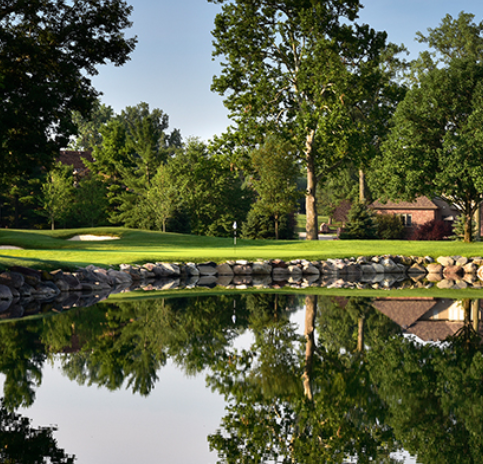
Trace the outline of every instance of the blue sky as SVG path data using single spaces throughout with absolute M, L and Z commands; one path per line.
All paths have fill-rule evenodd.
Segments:
M 217 134 L 221 134 L 230 123 L 220 95 L 210 91 L 212 76 L 219 73 L 220 67 L 211 59 L 212 47 L 211 30 L 219 7 L 204 0 L 127 0 L 134 8 L 132 16 L 133 26 L 129 32 L 138 37 L 138 44 L 130 62 L 118 68 L 109 65 L 99 68 L 99 75 L 93 79 L 94 86 L 103 93 L 102 102 L 112 106 L 116 112 L 145 100 L 153 108 L 160 108 L 170 116 L 170 128 L 180 128 L 183 137 L 194 136 L 207 140 Z M 414 57 L 423 47 L 414 40 L 417 31 L 426 32 L 428 27 L 437 27 L 443 17 L 448 13 L 455 17 L 462 11 L 474 14 L 477 22 L 483 21 L 483 2 L 479 0 L 461 0 L 457 2 L 446 0 L 363 0 L 364 8 L 360 14 L 360 21 L 368 24 L 376 30 L 386 30 L 390 41 L 399 44 L 403 43 Z

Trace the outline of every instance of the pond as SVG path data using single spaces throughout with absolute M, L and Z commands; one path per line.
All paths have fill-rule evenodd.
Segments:
M 426 297 L 373 298 L 354 296 L 310 296 L 283 294 L 241 294 L 145 299 L 113 303 L 108 300 L 87 308 L 75 308 L 55 316 L 0 322 L 0 461 L 26 464 L 39 462 L 93 464 L 145 462 L 203 463 L 321 463 L 377 462 L 464 463 L 479 462 L 483 446 L 483 357 L 479 300 L 455 300 Z

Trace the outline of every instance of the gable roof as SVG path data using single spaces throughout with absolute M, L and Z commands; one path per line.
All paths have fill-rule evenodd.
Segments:
M 93 162 L 92 152 L 88 151 L 61 150 L 58 160 L 64 165 L 68 165 L 73 166 L 75 171 L 80 171 L 88 169 L 84 163 L 84 159 L 90 162 Z
M 425 196 L 421 196 L 416 198 L 413 202 L 401 201 L 388 201 L 385 203 L 383 203 L 378 200 L 374 201 L 370 206 L 374 209 L 385 210 L 393 210 L 397 209 L 412 210 L 410 209 L 419 210 L 437 210 L 441 208 L 434 202 Z
M 405 330 L 414 324 L 428 311 L 437 304 L 437 300 L 430 298 L 379 298 L 371 304 L 375 307 L 375 308 L 395 322 Z
M 464 326 L 464 322 L 436 321 L 419 321 L 407 330 L 407 333 L 415 335 L 423 341 L 429 342 L 442 341 L 453 335 Z

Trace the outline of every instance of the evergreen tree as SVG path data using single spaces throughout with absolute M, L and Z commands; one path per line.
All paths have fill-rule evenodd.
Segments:
M 373 214 L 365 204 L 357 202 L 353 204 L 348 216 L 348 221 L 344 229 L 344 232 L 340 234 L 340 239 L 373 239 L 377 238 L 377 227 L 374 220 Z

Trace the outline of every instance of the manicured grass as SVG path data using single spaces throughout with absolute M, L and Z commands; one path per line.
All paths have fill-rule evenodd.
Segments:
M 73 229 L 49 231 L 0 230 L 0 245 L 12 245 L 26 248 L 22 250 L 12 250 L 0 249 L 0 267 L 5 268 L 15 264 L 46 269 L 62 268 L 70 269 L 91 264 L 105 267 L 125 263 L 140 263 L 162 261 L 181 262 L 201 262 L 210 260 L 218 262 L 236 259 L 246 259 L 251 260 L 277 258 L 286 260 L 304 258 L 316 260 L 340 257 L 392 254 L 437 257 L 443 255 L 483 256 L 483 243 L 407 241 L 360 241 L 328 240 L 312 241 L 299 240 L 289 241 L 259 240 L 238 240 L 235 249 L 233 239 L 133 230 L 123 228 L 107 227 L 109 228 Z M 119 236 L 120 240 L 107 241 L 71 242 L 64 240 L 78 234 L 111 235 Z

